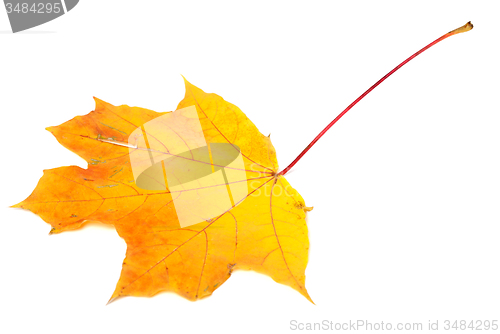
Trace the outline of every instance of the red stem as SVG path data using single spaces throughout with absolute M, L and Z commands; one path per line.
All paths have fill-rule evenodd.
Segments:
M 307 152 L 337 121 L 341 118 L 353 107 L 369 93 L 384 81 L 395 72 L 411 60 L 420 54 L 434 45 L 447 38 L 454 35 L 459 33 L 468 31 L 472 29 L 473 25 L 469 22 L 463 26 L 452 31 L 442 36 L 429 44 L 408 58 L 388 73 L 373 85 L 360 96 L 353 102 L 319 133 L 314 139 L 297 157 L 290 165 L 277 174 L 280 175 L 285 175 Z

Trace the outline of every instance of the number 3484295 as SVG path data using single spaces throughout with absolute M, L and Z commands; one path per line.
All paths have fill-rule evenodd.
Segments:
M 25 3 L 15 3 L 17 4 L 9 3 L 5 3 L 6 8 L 8 14 L 15 12 L 16 13 L 25 13 L 23 14 L 32 13 L 38 14 L 49 13 L 60 13 L 62 9 L 60 3 L 35 3 L 31 4 Z
M 474 321 L 458 320 L 453 321 L 447 320 L 444 323 L 444 329 L 447 330 L 498 330 L 499 328 L 498 324 L 498 320 L 483 320 L 485 321 L 478 320 Z

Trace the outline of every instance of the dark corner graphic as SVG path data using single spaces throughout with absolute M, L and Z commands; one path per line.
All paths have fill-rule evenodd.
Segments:
M 25 30 L 45 23 L 61 16 L 68 12 L 76 6 L 79 0 L 4 0 L 5 6 L 13 33 Z

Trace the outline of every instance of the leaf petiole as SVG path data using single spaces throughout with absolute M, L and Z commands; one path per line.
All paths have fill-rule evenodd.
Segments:
M 429 44 L 408 58 L 397 66 L 378 81 L 367 90 L 354 101 L 320 132 L 314 139 L 295 159 L 292 163 L 283 170 L 276 175 L 285 175 L 307 152 L 329 129 L 353 107 L 369 93 L 384 81 L 395 72 L 411 60 L 423 52 L 439 42 L 453 35 L 471 30 L 473 26 L 470 21 L 463 26 L 447 33 Z

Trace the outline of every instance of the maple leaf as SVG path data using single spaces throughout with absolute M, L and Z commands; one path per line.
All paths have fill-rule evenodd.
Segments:
M 117 107 L 96 98 L 96 109 L 85 116 L 78 116 L 58 126 L 47 128 L 62 145 L 84 158 L 89 164 L 87 169 L 73 166 L 45 170 L 35 190 L 26 200 L 14 206 L 31 210 L 52 226 L 51 234 L 79 228 L 87 221 L 97 221 L 114 225 L 119 235 L 126 241 L 127 250 L 120 278 L 110 300 L 123 296 L 151 296 L 161 291 L 173 291 L 191 300 L 195 300 L 209 295 L 226 281 L 235 269 L 250 269 L 270 276 L 277 282 L 291 286 L 312 302 L 305 287 L 305 270 L 308 260 L 309 241 L 305 217 L 308 210 L 302 198 L 278 172 L 276 153 L 269 137 L 264 136 L 239 108 L 215 94 L 207 94 L 185 80 L 186 93 L 177 110 L 194 106 L 203 136 L 208 144 L 226 143 L 238 148 L 244 165 L 242 169 L 244 180 L 249 191 L 239 201 L 222 210 L 220 214 L 187 227 L 181 227 L 179 208 L 175 204 L 177 197 L 197 188 L 178 192 L 172 191 L 164 184 L 161 190 L 148 190 L 138 186 L 133 163 L 146 153 L 164 158 L 174 151 L 194 149 L 188 143 L 190 134 L 183 128 L 173 129 L 171 140 L 156 140 L 157 148 L 153 149 L 155 136 L 148 132 L 152 121 L 175 113 L 159 113 L 145 109 L 123 105 Z M 132 145 L 130 135 L 140 129 L 150 138 L 140 145 Z M 193 198 L 190 202 L 193 208 L 200 204 Z M 225 188 L 229 184 L 217 184 Z M 168 160 L 161 160 L 168 166 Z
M 46 170 L 32 194 L 24 201 L 14 206 L 30 210 L 52 225 L 51 234 L 78 228 L 88 220 L 114 225 L 118 233 L 127 242 L 127 251 L 119 281 L 110 300 L 123 296 L 151 296 L 161 291 L 173 291 L 193 301 L 209 295 L 224 283 L 235 269 L 250 269 L 268 275 L 278 282 L 291 286 L 312 302 L 305 287 L 305 269 L 307 264 L 309 243 L 305 218 L 308 210 L 301 196 L 283 177 L 325 133 L 356 104 L 397 70 L 424 51 L 448 37 L 471 30 L 473 26 L 469 23 L 440 37 L 405 60 L 367 90 L 334 119 L 297 157 L 289 166 L 279 172 L 275 151 L 269 137 L 262 135 L 251 121 L 235 106 L 215 94 L 207 94 L 185 80 L 186 94 L 175 112 L 163 113 L 124 105 L 117 107 L 96 98 L 96 109 L 87 115 L 77 117 L 59 126 L 48 128 L 61 144 L 79 155 L 89 163 L 88 170 L 73 166 Z

